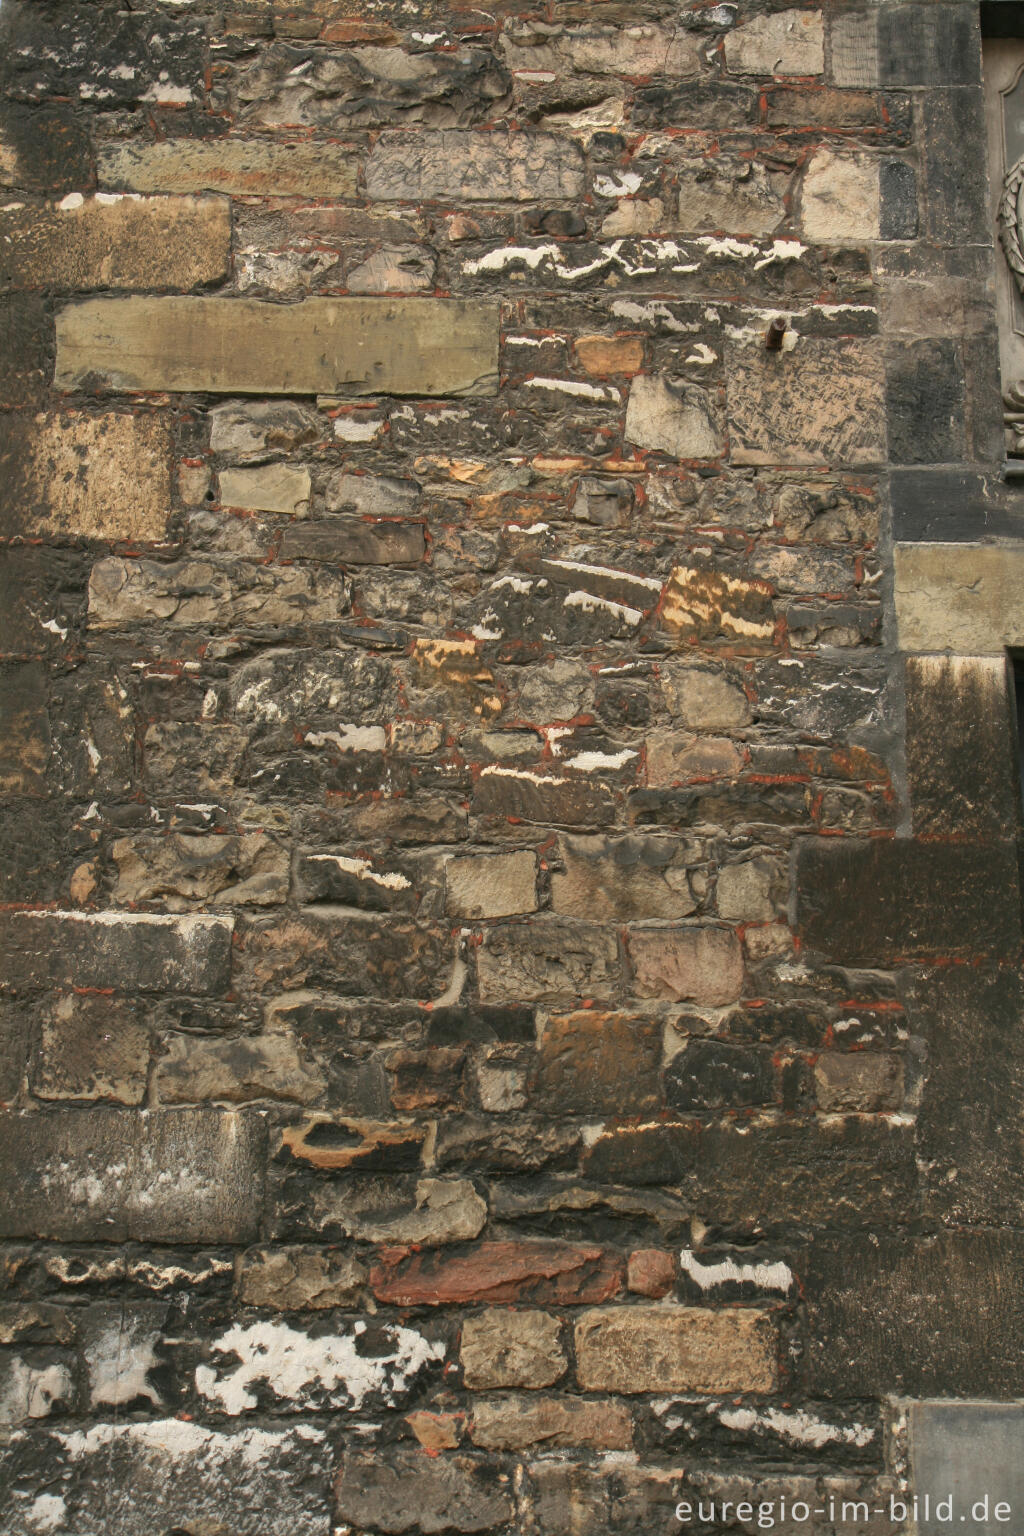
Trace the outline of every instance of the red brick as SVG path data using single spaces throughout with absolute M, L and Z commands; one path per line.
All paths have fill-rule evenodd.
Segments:
M 600 1247 L 544 1242 L 488 1242 L 462 1254 L 419 1252 L 411 1247 L 381 1248 L 377 1265 L 371 1270 L 371 1286 L 378 1300 L 401 1305 L 441 1305 L 478 1301 L 501 1302 L 527 1301 L 566 1305 L 606 1300 L 621 1291 L 625 1270 L 621 1257 Z

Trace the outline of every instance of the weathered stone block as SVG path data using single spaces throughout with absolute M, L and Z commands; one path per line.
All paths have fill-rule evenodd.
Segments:
M 421 1254 L 410 1248 L 383 1249 L 371 1274 L 371 1285 L 378 1301 L 400 1305 L 442 1305 L 470 1302 L 523 1302 L 547 1305 L 577 1305 L 607 1300 L 621 1289 L 624 1273 L 620 1257 L 599 1247 L 548 1242 L 485 1242 L 461 1254 L 451 1255 L 439 1252 Z
M 259 832 L 239 836 L 171 834 L 165 837 L 146 836 L 115 841 L 110 851 L 119 871 L 114 897 L 124 903 L 160 900 L 171 910 L 187 910 L 191 905 L 215 898 L 236 905 L 270 905 L 287 900 L 290 878 L 288 850 L 265 833 Z
M 115 540 L 157 541 L 165 537 L 170 512 L 172 435 L 167 418 L 152 413 L 87 415 L 79 412 L 36 417 L 6 416 L 0 424 L 0 466 L 6 489 L 0 521 L 7 535 Z
M 840 963 L 878 966 L 912 958 L 959 956 L 1008 957 L 1019 941 L 1016 914 L 1018 883 L 1016 852 L 1011 843 L 978 846 L 901 840 L 869 841 L 830 838 L 801 840 L 797 855 L 798 922 L 806 945 Z
M 716 903 L 719 916 L 727 920 L 742 922 L 768 921 L 775 915 L 775 903 L 772 898 L 773 886 L 776 882 L 774 868 L 767 860 L 753 859 L 745 862 L 726 866 L 720 870 L 716 886 Z
M 307 513 L 311 492 L 311 479 L 307 469 L 279 463 L 272 463 L 255 468 L 222 470 L 218 478 L 221 503 L 226 506 L 302 517 Z
M 625 423 L 626 440 L 640 447 L 665 452 L 678 459 L 690 460 L 716 458 L 725 451 L 725 439 L 719 405 L 712 393 L 697 386 L 671 380 L 664 376 L 639 375 L 631 383 Z
M 566 1373 L 568 1361 L 560 1341 L 561 1324 L 558 1318 L 546 1312 L 494 1310 L 468 1317 L 463 1324 L 459 1351 L 465 1385 L 472 1390 L 488 1390 L 504 1387 L 540 1388 L 552 1385 Z
M 726 65 L 731 73 L 745 75 L 789 75 L 810 76 L 823 74 L 824 68 L 824 30 L 821 11 L 788 10 L 765 16 L 759 16 L 727 33 L 724 42 Z
M 800 195 L 801 227 L 806 238 L 826 244 L 878 240 L 881 232 L 881 202 L 879 164 L 874 158 L 864 155 L 853 156 L 837 154 L 828 148 L 820 148 L 812 155 L 804 172 Z
M 336 1484 L 335 1520 L 341 1524 L 350 1524 L 356 1529 L 375 1529 L 393 1536 L 411 1530 L 427 1536 L 442 1532 L 488 1532 L 505 1526 L 514 1513 L 510 1473 L 493 1471 L 480 1461 L 465 1456 L 437 1457 L 402 1449 L 394 1452 L 385 1462 L 375 1451 L 347 1450 Z
M 632 1418 L 626 1405 L 610 1400 L 566 1396 L 550 1397 L 526 1396 L 510 1394 L 475 1400 L 469 1434 L 475 1444 L 487 1450 L 523 1451 L 535 1447 L 565 1448 L 582 1447 L 598 1450 L 630 1450 L 633 1443 Z
M 469 1180 L 422 1178 L 412 1175 L 387 1175 L 361 1179 L 353 1185 L 318 1185 L 310 1202 L 312 1224 L 321 1232 L 346 1235 L 362 1242 L 414 1244 L 422 1248 L 469 1241 L 478 1236 L 487 1220 L 488 1207 Z M 372 1167 L 372 1157 L 364 1161 Z
M 730 343 L 727 371 L 728 415 L 734 464 L 815 464 L 858 467 L 882 462 L 886 449 L 884 379 L 879 348 L 869 340 L 802 339 L 794 351 L 767 352 L 763 344 Z
M 357 1259 L 342 1250 L 291 1246 L 287 1247 L 251 1249 L 242 1255 L 238 1276 L 238 1299 L 242 1304 L 277 1310 L 328 1310 L 359 1305 L 367 1273 Z
M 1008 646 L 1024 646 L 1024 553 L 1011 546 L 985 546 L 974 544 L 906 543 L 897 545 L 894 552 L 894 591 L 901 649 L 908 651 L 951 651 L 972 656 L 999 654 Z
M 74 1109 L 5 1116 L 3 1141 L 6 1170 L 0 1189 L 0 1233 L 6 1237 L 45 1238 L 60 1242 L 101 1239 L 192 1243 L 253 1241 L 258 1231 L 262 1206 L 265 1131 L 261 1117 L 209 1109 L 157 1111 L 95 1107 L 86 1114 Z
M 540 1034 L 537 1062 L 531 1078 L 531 1101 L 540 1109 L 557 1114 L 639 1114 L 655 1108 L 660 1101 L 661 1022 L 628 1015 L 588 1009 L 545 1019 Z
M 27 292 L 0 294 L 0 406 L 13 408 L 42 407 L 45 403 L 52 371 L 53 323 L 43 295 Z
M 200 391 L 217 393 L 365 395 L 392 393 L 425 396 L 494 394 L 497 388 L 498 316 L 495 304 L 461 300 L 313 299 L 287 306 L 240 299 L 192 298 L 96 299 L 64 308 L 57 317 L 56 387 L 73 388 L 88 380 L 116 390 Z
M 747 724 L 751 716 L 751 705 L 741 684 L 712 669 L 670 660 L 661 660 L 658 666 L 660 687 L 668 712 L 686 726 L 703 730 L 722 730 Z M 680 583 L 673 580 L 671 590 L 673 602 L 678 599 Z
M 314 1103 L 326 1091 L 326 1080 L 289 1029 L 277 1028 L 260 1035 L 223 1039 L 204 1039 L 178 1035 L 168 1041 L 154 1076 L 154 1093 L 162 1104 L 197 1103 L 208 1101 L 240 1103 L 264 1099 L 303 1103 Z
M 336 623 L 349 608 L 349 592 L 344 576 L 315 567 L 274 567 L 246 562 L 225 562 L 197 559 L 167 565 L 150 561 L 109 558 L 94 565 L 89 584 L 89 625 L 95 629 L 109 629 L 137 623 L 161 622 L 179 627 L 206 626 L 220 628 L 243 625 L 285 628 L 306 624 Z
M 815 1094 L 819 1109 L 825 1112 L 845 1112 L 871 1113 L 895 1111 L 901 1107 L 903 1098 L 903 1068 L 900 1058 L 893 1055 L 864 1051 L 849 1053 L 828 1051 L 819 1054 L 814 1067 Z
M 602 1001 L 617 1000 L 621 984 L 617 942 L 614 935 L 595 926 L 540 919 L 533 922 L 489 928 L 476 958 L 481 1000 L 488 1002 L 518 1002 L 547 1001 L 562 1003 L 591 998 Z
M 56 1414 L 64 1414 L 76 1407 L 78 1395 L 73 1374 L 74 1357 L 55 1358 L 49 1350 L 46 1357 L 5 1351 L 0 1359 L 0 1423 L 6 1432 L 9 1426 L 28 1424 Z
M 481 772 L 475 786 L 472 805 L 474 814 L 481 816 L 500 816 L 535 823 L 580 827 L 606 825 L 614 819 L 615 806 L 612 794 L 605 786 L 590 782 L 584 777 L 562 777 L 490 765 Z
M 254 924 L 244 935 L 244 963 L 252 985 L 260 989 L 321 987 L 341 996 L 366 996 L 427 1002 L 446 992 L 455 962 L 449 929 L 371 914 L 317 912 L 316 908 L 269 923 Z
M 701 1392 L 738 1391 L 770 1392 L 776 1383 L 776 1333 L 768 1314 L 760 1311 L 635 1306 L 594 1310 L 584 1314 L 576 1325 L 575 1336 L 578 1381 L 584 1390 L 629 1393 L 683 1390 Z
M 622 923 L 649 918 L 681 918 L 696 910 L 687 875 L 687 844 L 676 838 L 653 835 L 607 836 L 577 836 L 565 834 L 559 838 L 559 857 L 564 869 L 551 874 L 552 907 L 557 913 L 599 922 Z
M 350 565 L 414 565 L 423 561 L 427 549 L 423 523 L 401 523 L 388 521 L 373 523 L 343 518 L 331 518 L 285 529 L 279 552 L 282 559 L 312 559 Z
M 176 138 L 150 143 L 113 144 L 102 149 L 98 156 L 98 176 L 101 186 L 143 193 L 184 193 L 217 192 L 248 196 L 297 196 L 338 199 L 355 196 L 359 154 L 344 144 L 303 139 L 292 142 L 265 138 L 244 139 L 227 137 L 198 139 Z
M 60 204 L 31 208 L 20 205 L 0 212 L 0 282 L 4 287 L 67 290 L 102 288 L 123 289 L 188 289 L 219 281 L 226 276 L 230 257 L 231 229 L 228 201 L 220 198 L 148 198 L 108 195 L 87 198 L 72 192 Z
M 718 155 L 712 158 L 694 158 L 679 162 L 678 228 L 687 232 L 724 232 L 733 235 L 759 236 L 771 234 L 785 218 L 784 179 L 769 174 L 760 162 Z
M 889 455 L 893 463 L 904 464 L 947 462 L 962 459 L 967 453 L 965 413 L 966 382 L 957 343 L 950 339 L 916 340 L 901 338 L 889 357 L 887 367 L 887 395 Z
M 578 197 L 584 189 L 584 165 L 580 150 L 571 140 L 550 133 L 524 132 L 477 133 L 449 130 L 431 134 L 381 133 L 366 163 L 366 192 L 371 200 L 537 201 Z
M 729 738 L 698 736 L 672 729 L 652 732 L 646 740 L 646 773 L 648 785 L 662 787 L 694 780 L 703 781 L 716 778 L 735 778 L 743 769 L 745 761 L 742 749 Z
M 445 865 L 446 910 L 452 915 L 467 918 L 493 918 L 528 913 L 537 909 L 536 872 L 536 857 L 531 849 L 504 854 L 488 854 L 449 859 Z
M 110 1100 L 124 1104 L 141 1104 L 145 1098 L 151 1049 L 149 1034 L 138 1007 L 120 998 L 67 994 L 44 1006 L 38 1054 L 32 1073 L 32 1091 L 42 1099 Z
M 739 1046 L 715 1040 L 692 1039 L 670 1061 L 665 1072 L 665 1097 L 671 1108 L 683 1111 L 742 1108 L 771 1104 L 781 1098 L 771 1053 L 766 1048 Z
M 219 1430 L 176 1418 L 92 1425 L 87 1431 L 21 1432 L 11 1437 L 4 1450 L 0 1486 L 0 1529 L 11 1532 L 30 1530 L 29 1511 L 36 1510 L 53 1536 L 84 1536 L 115 1529 L 124 1536 L 149 1536 L 157 1523 L 161 1529 L 179 1529 L 199 1520 L 213 1529 L 227 1517 L 236 1536 L 290 1536 L 298 1529 L 314 1529 L 323 1518 L 330 1487 L 330 1455 L 324 1431 L 306 1423 L 289 1430 L 258 1428 Z M 60 1489 L 60 1495 L 40 1493 L 40 1466 Z
M 181 992 L 207 994 L 225 991 L 230 980 L 232 918 L 224 916 L 170 916 L 116 912 L 41 911 L 37 912 L 5 912 L 0 920 L 0 953 L 3 957 L 3 976 L 8 987 L 73 986 L 135 992 Z
M 725 928 L 703 927 L 679 928 L 631 928 L 628 939 L 637 995 L 643 997 L 694 1001 L 714 1006 L 720 1006 L 735 1001 L 742 991 L 744 975 L 741 946 L 734 932 Z
M 636 373 L 643 367 L 644 347 L 643 338 L 639 336 L 625 336 L 617 337 L 597 335 L 577 337 L 574 346 L 576 358 L 586 372 L 592 376 L 599 377 Z

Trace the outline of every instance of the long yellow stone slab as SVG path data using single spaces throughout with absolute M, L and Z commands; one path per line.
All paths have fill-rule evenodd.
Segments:
M 310 299 L 290 306 L 250 300 L 189 297 L 96 299 L 64 308 L 56 317 L 57 351 L 55 383 L 59 389 L 103 382 L 112 389 L 256 394 L 361 396 L 385 394 L 413 397 L 489 395 L 497 392 L 499 312 L 495 303 L 431 299 Z

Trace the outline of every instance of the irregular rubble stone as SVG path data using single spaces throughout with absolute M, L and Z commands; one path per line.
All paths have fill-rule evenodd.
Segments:
M 537 909 L 536 880 L 536 860 L 533 852 L 525 850 L 506 854 L 483 855 L 450 859 L 445 866 L 446 909 L 453 915 L 468 918 L 494 918 L 531 912 Z
M 112 558 L 98 562 L 91 573 L 89 588 L 89 623 L 96 628 L 111 628 L 130 623 L 160 621 L 180 626 L 208 625 L 220 627 L 241 623 L 283 626 L 299 623 L 327 623 L 338 620 L 348 608 L 349 591 L 343 577 L 316 568 L 280 568 L 190 560 L 167 566 L 148 561 L 125 561 Z
M 194 1103 L 208 1101 L 235 1103 L 266 1099 L 303 1103 L 315 1102 L 323 1093 L 327 1084 L 321 1072 L 307 1059 L 290 1031 L 278 1028 L 261 1035 L 209 1041 L 180 1035 L 169 1040 L 154 1076 L 154 1092 L 161 1103 Z
M 550 921 L 488 929 L 478 954 L 477 965 L 481 999 L 488 1002 L 569 1001 L 585 997 L 612 1002 L 618 992 L 620 982 L 617 944 L 613 936 L 597 927 Z
M 479 1235 L 487 1220 L 488 1207 L 469 1180 L 422 1178 L 402 1175 L 379 1177 L 351 1187 L 317 1189 L 312 1202 L 314 1221 L 320 1230 L 339 1229 L 349 1237 L 365 1242 L 411 1244 L 427 1247 L 471 1240 Z
M 139 1009 L 125 1000 L 67 993 L 44 1006 L 38 1058 L 32 1074 L 34 1092 L 43 1099 L 111 1100 L 123 1104 L 141 1104 L 145 1099 L 151 1050 L 150 1037 Z
M 352 1256 L 341 1251 L 320 1248 L 282 1247 L 249 1250 L 242 1256 L 238 1279 L 238 1298 L 244 1304 L 284 1311 L 297 1310 L 328 1310 L 338 1307 L 351 1307 L 359 1304 L 366 1278 L 365 1268 Z
M 687 847 L 683 841 L 669 837 L 632 835 L 620 837 L 563 835 L 559 839 L 559 854 L 564 871 L 551 874 L 552 910 L 567 915 L 596 921 L 621 923 L 652 918 L 677 918 L 689 915 L 696 908 L 687 878 Z
M 868 1052 L 824 1052 L 817 1058 L 814 1069 L 815 1095 L 820 1109 L 827 1112 L 855 1111 L 862 1112 L 896 1111 L 901 1107 L 903 1096 L 903 1071 L 899 1057 Z
M 711 395 L 700 387 L 674 382 L 662 376 L 639 375 L 631 384 L 626 416 L 625 433 L 627 440 L 640 447 L 665 452 L 679 459 L 713 459 L 723 452 L 725 444 L 718 408 Z
M 281 541 L 280 554 L 285 560 L 309 558 L 349 565 L 374 565 L 415 564 L 423 560 L 426 550 L 424 527 L 419 523 L 400 524 L 395 522 L 370 523 L 334 518 L 286 528 Z
M 461 1255 L 430 1254 L 420 1255 L 413 1250 L 398 1248 L 381 1250 L 378 1263 L 371 1272 L 371 1285 L 378 1300 L 403 1305 L 443 1305 L 451 1303 L 477 1301 L 553 1304 L 580 1303 L 606 1300 L 620 1289 L 623 1277 L 621 1261 L 613 1254 L 596 1247 L 567 1245 L 553 1242 L 486 1242 Z
M 174 832 L 165 838 L 149 836 L 118 840 L 112 847 L 112 856 L 118 868 L 117 900 L 130 904 L 161 899 L 172 911 L 216 897 L 222 902 L 240 905 L 270 905 L 287 900 L 290 874 L 287 850 L 264 833 L 250 833 L 237 837 L 213 834 L 193 836 Z
M 235 469 L 222 471 L 219 476 L 220 501 L 227 506 L 285 514 L 291 516 L 304 516 L 308 509 L 311 491 L 309 471 L 282 464 L 269 464 L 253 469 Z
M 742 642 L 763 642 L 771 638 L 775 626 L 768 583 L 747 581 L 708 569 L 681 565 L 674 568 L 666 585 L 661 612 L 662 627 L 684 639 L 713 639 L 721 636 Z
M 537 1062 L 531 1081 L 531 1099 L 538 1107 L 554 1113 L 638 1114 L 656 1107 L 660 1099 L 661 1027 L 659 1021 L 589 1009 L 546 1019 L 541 1029 Z

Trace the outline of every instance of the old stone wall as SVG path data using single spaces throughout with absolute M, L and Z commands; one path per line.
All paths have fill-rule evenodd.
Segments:
M 0 1531 L 15 1536 L 349 1536 L 457 1531 L 531 1536 L 678 1533 L 681 1499 L 808 1499 L 815 1533 L 889 1531 L 888 1517 L 840 1520 L 831 1501 L 885 1502 L 907 1487 L 904 1398 L 1019 1396 L 1024 1350 L 1017 772 L 1003 647 L 1024 642 L 1016 503 L 996 475 L 1002 452 L 976 7 L 966 2 L 805 6 L 557 0 L 483 8 L 431 0 L 155 0 L 119 10 L 97 0 L 4 0 L 0 14 L 0 460 L 1 1114 Z M 753 1532 L 742 1512 L 691 1528 Z

